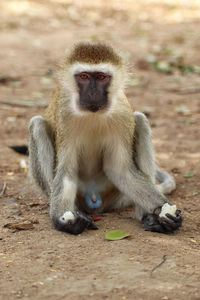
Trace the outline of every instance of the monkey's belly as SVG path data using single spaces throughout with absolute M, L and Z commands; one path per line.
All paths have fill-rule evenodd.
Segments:
M 90 208 L 87 208 L 85 201 L 85 196 L 92 186 L 98 195 L 99 194 L 102 201 L 102 207 L 98 210 L 100 211 L 104 210 L 104 208 L 111 205 L 111 204 L 119 193 L 113 185 L 108 179 L 103 171 L 103 144 L 101 139 L 96 140 L 88 137 L 88 140 L 85 140 L 81 147 L 82 151 L 80 152 L 79 161 L 79 170 L 78 175 L 79 179 L 78 186 L 77 203 L 80 208 L 85 211 L 89 212 Z

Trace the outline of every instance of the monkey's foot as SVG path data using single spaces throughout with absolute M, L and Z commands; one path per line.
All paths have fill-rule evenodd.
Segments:
M 150 214 L 145 215 L 142 220 L 143 225 L 145 230 L 148 231 L 163 233 L 167 234 L 170 233 L 174 232 L 176 230 L 180 227 L 181 227 L 183 218 L 182 217 L 181 212 L 180 210 L 176 210 L 175 216 L 170 215 L 172 214 L 166 213 L 165 217 L 159 217 L 159 214 L 156 213 Z
M 76 235 L 81 233 L 85 230 L 83 229 L 93 229 L 95 230 L 99 228 L 92 222 L 92 218 L 88 216 L 84 213 L 79 211 L 73 211 L 75 212 L 70 211 L 66 211 L 59 219 L 54 219 L 53 222 L 56 229 L 72 234 Z

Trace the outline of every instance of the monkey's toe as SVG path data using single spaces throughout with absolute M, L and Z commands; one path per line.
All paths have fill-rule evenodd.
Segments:
M 86 229 L 98 229 L 96 225 L 92 222 L 92 218 L 91 218 L 85 214 L 79 211 L 71 212 L 72 211 L 67 211 L 59 218 L 57 218 L 53 219 L 53 222 L 56 229 L 62 231 L 72 234 L 76 235 L 81 233 Z

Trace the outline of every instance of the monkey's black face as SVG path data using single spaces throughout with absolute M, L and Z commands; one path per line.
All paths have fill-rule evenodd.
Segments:
M 92 112 L 96 112 L 105 108 L 108 104 L 108 89 L 110 85 L 111 81 L 111 75 L 105 73 L 99 72 L 82 72 L 75 75 L 75 79 L 77 83 L 79 91 L 79 104 L 82 110 L 88 110 Z

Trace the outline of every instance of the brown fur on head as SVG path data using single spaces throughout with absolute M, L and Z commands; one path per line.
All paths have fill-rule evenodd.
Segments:
M 67 59 L 68 64 L 72 64 L 76 62 L 94 64 L 105 63 L 109 62 L 115 65 L 122 65 L 122 60 L 120 56 L 116 53 L 112 47 L 101 43 L 80 43 L 76 45 L 75 46 L 73 50 Z
M 125 64 L 120 56 L 112 47 L 102 43 L 85 43 L 81 42 L 74 46 L 65 59 L 59 74 L 60 87 L 63 101 L 67 106 L 68 112 L 77 115 L 82 116 L 88 114 L 88 112 L 80 110 L 77 104 L 79 100 L 79 93 L 75 79 L 75 75 L 84 72 L 99 72 L 107 74 L 112 77 L 111 83 L 108 89 L 108 95 L 110 103 L 109 108 L 106 112 L 106 114 L 110 114 L 116 111 L 120 111 L 122 105 L 126 102 L 125 106 L 127 107 L 127 102 L 124 96 L 124 88 L 127 82 L 128 72 Z

